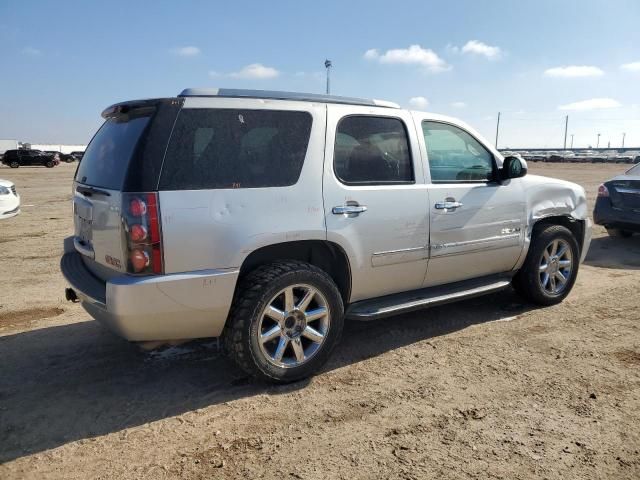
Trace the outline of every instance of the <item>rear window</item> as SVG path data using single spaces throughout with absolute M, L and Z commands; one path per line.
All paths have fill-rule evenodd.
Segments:
M 179 115 L 168 147 L 161 176 L 159 188 L 163 190 L 252 188 L 289 186 L 296 183 L 300 175 L 307 149 L 313 120 L 309 113 L 296 111 L 219 109 L 182 109 Z
M 121 119 L 117 118 L 109 118 L 102 126 L 91 141 L 86 150 L 77 171 L 76 180 L 84 184 L 115 190 L 122 190 L 129 163 L 141 136 L 149 122 L 150 116 L 140 116 L 134 117 L 128 116 Z

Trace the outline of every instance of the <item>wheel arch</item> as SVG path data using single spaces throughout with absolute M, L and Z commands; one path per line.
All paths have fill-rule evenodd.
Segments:
M 342 297 L 343 303 L 348 305 L 351 293 L 351 270 L 348 256 L 340 246 L 333 242 L 321 240 L 302 240 L 272 244 L 256 249 L 245 258 L 241 266 L 239 276 L 242 277 L 259 266 L 277 261 L 288 260 L 299 260 L 313 265 L 325 271 L 335 282 Z
M 539 231 L 546 226 L 553 225 L 560 225 L 565 227 L 571 231 L 577 242 L 581 253 L 584 245 L 585 220 L 578 219 L 568 214 L 564 214 L 560 215 L 551 215 L 540 218 L 536 220 L 531 229 L 531 238 Z
M 553 225 L 560 225 L 569 229 L 576 239 L 579 249 L 579 257 L 583 258 L 583 250 L 587 241 L 586 231 L 587 227 L 587 220 L 574 217 L 569 213 L 560 213 L 556 214 L 551 214 L 533 219 L 525 234 L 524 247 L 520 257 L 512 271 L 518 271 L 523 265 L 527 257 L 532 240 L 537 233 L 546 226 Z

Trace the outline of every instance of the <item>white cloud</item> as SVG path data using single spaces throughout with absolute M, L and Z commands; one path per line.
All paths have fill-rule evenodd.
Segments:
M 384 54 L 380 54 L 376 49 L 367 50 L 364 55 L 364 58 L 370 60 L 376 60 L 384 64 L 397 64 L 416 65 L 422 67 L 430 72 L 437 73 L 451 69 L 451 67 L 431 49 L 426 49 L 417 44 L 409 46 L 407 49 L 393 49 L 387 50 Z
M 590 77 L 595 77 L 604 75 L 604 71 L 598 67 L 592 66 L 563 66 L 546 69 L 544 73 L 545 76 L 563 78 Z
M 465 102 L 459 101 L 451 103 L 451 106 L 454 108 L 464 108 L 467 106 Z
M 232 78 L 249 79 L 269 79 L 278 77 L 280 74 L 280 72 L 274 68 L 265 66 L 259 63 L 255 63 L 243 67 L 240 71 L 229 74 Z
M 376 49 L 370 49 L 365 52 L 364 57 L 365 59 L 372 60 L 379 58 L 379 51 Z
M 621 65 L 620 68 L 623 70 L 634 72 L 640 72 L 640 61 L 636 62 L 634 62 Z
M 419 110 L 423 110 L 426 109 L 429 104 L 428 99 L 423 96 L 416 96 L 418 97 L 414 97 L 410 98 L 409 103 L 411 106 Z
M 216 78 L 222 76 L 220 73 L 213 70 L 210 70 L 208 73 L 209 77 L 214 78 Z
M 497 59 L 501 57 L 503 52 L 500 47 L 488 45 L 480 41 L 476 40 L 470 40 L 462 47 L 461 52 L 475 54 L 484 56 L 489 59 Z
M 622 105 L 617 101 L 610 98 L 594 98 L 564 105 L 560 105 L 557 109 L 562 110 L 584 111 L 598 109 L 603 109 L 620 107 Z
M 38 56 L 42 55 L 42 51 L 33 47 L 29 46 L 22 48 L 22 53 L 26 55 L 33 56 Z
M 183 47 L 177 47 L 170 49 L 170 53 L 178 56 L 185 57 L 194 57 L 200 55 L 201 51 L 198 47 L 194 46 L 185 46 Z

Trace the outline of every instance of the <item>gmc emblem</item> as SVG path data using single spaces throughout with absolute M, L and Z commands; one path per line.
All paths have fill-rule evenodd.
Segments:
M 121 269 L 121 262 L 120 260 L 109 255 L 105 255 L 105 259 L 106 263 L 118 269 Z

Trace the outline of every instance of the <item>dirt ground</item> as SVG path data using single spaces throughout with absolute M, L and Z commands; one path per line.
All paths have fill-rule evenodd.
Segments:
M 640 479 L 640 236 L 612 240 L 598 226 L 586 263 L 582 265 L 576 286 L 566 302 L 543 310 L 527 304 L 511 291 L 369 324 L 348 323 L 341 344 L 322 374 L 308 381 L 286 386 L 254 384 L 217 352 L 215 342 L 201 341 L 148 354 L 107 332 L 78 306 L 63 301 L 65 283 L 58 270 L 63 238 L 71 233 L 70 183 L 75 165 L 62 165 L 52 170 L 41 168 L 0 169 L 0 177 L 15 181 L 24 205 L 21 215 L 0 224 L 0 478 L 129 479 L 197 478 L 342 479 L 396 478 L 609 479 Z M 619 165 L 588 165 L 531 164 L 530 172 L 577 181 L 586 188 L 592 205 L 598 184 L 626 168 Z

